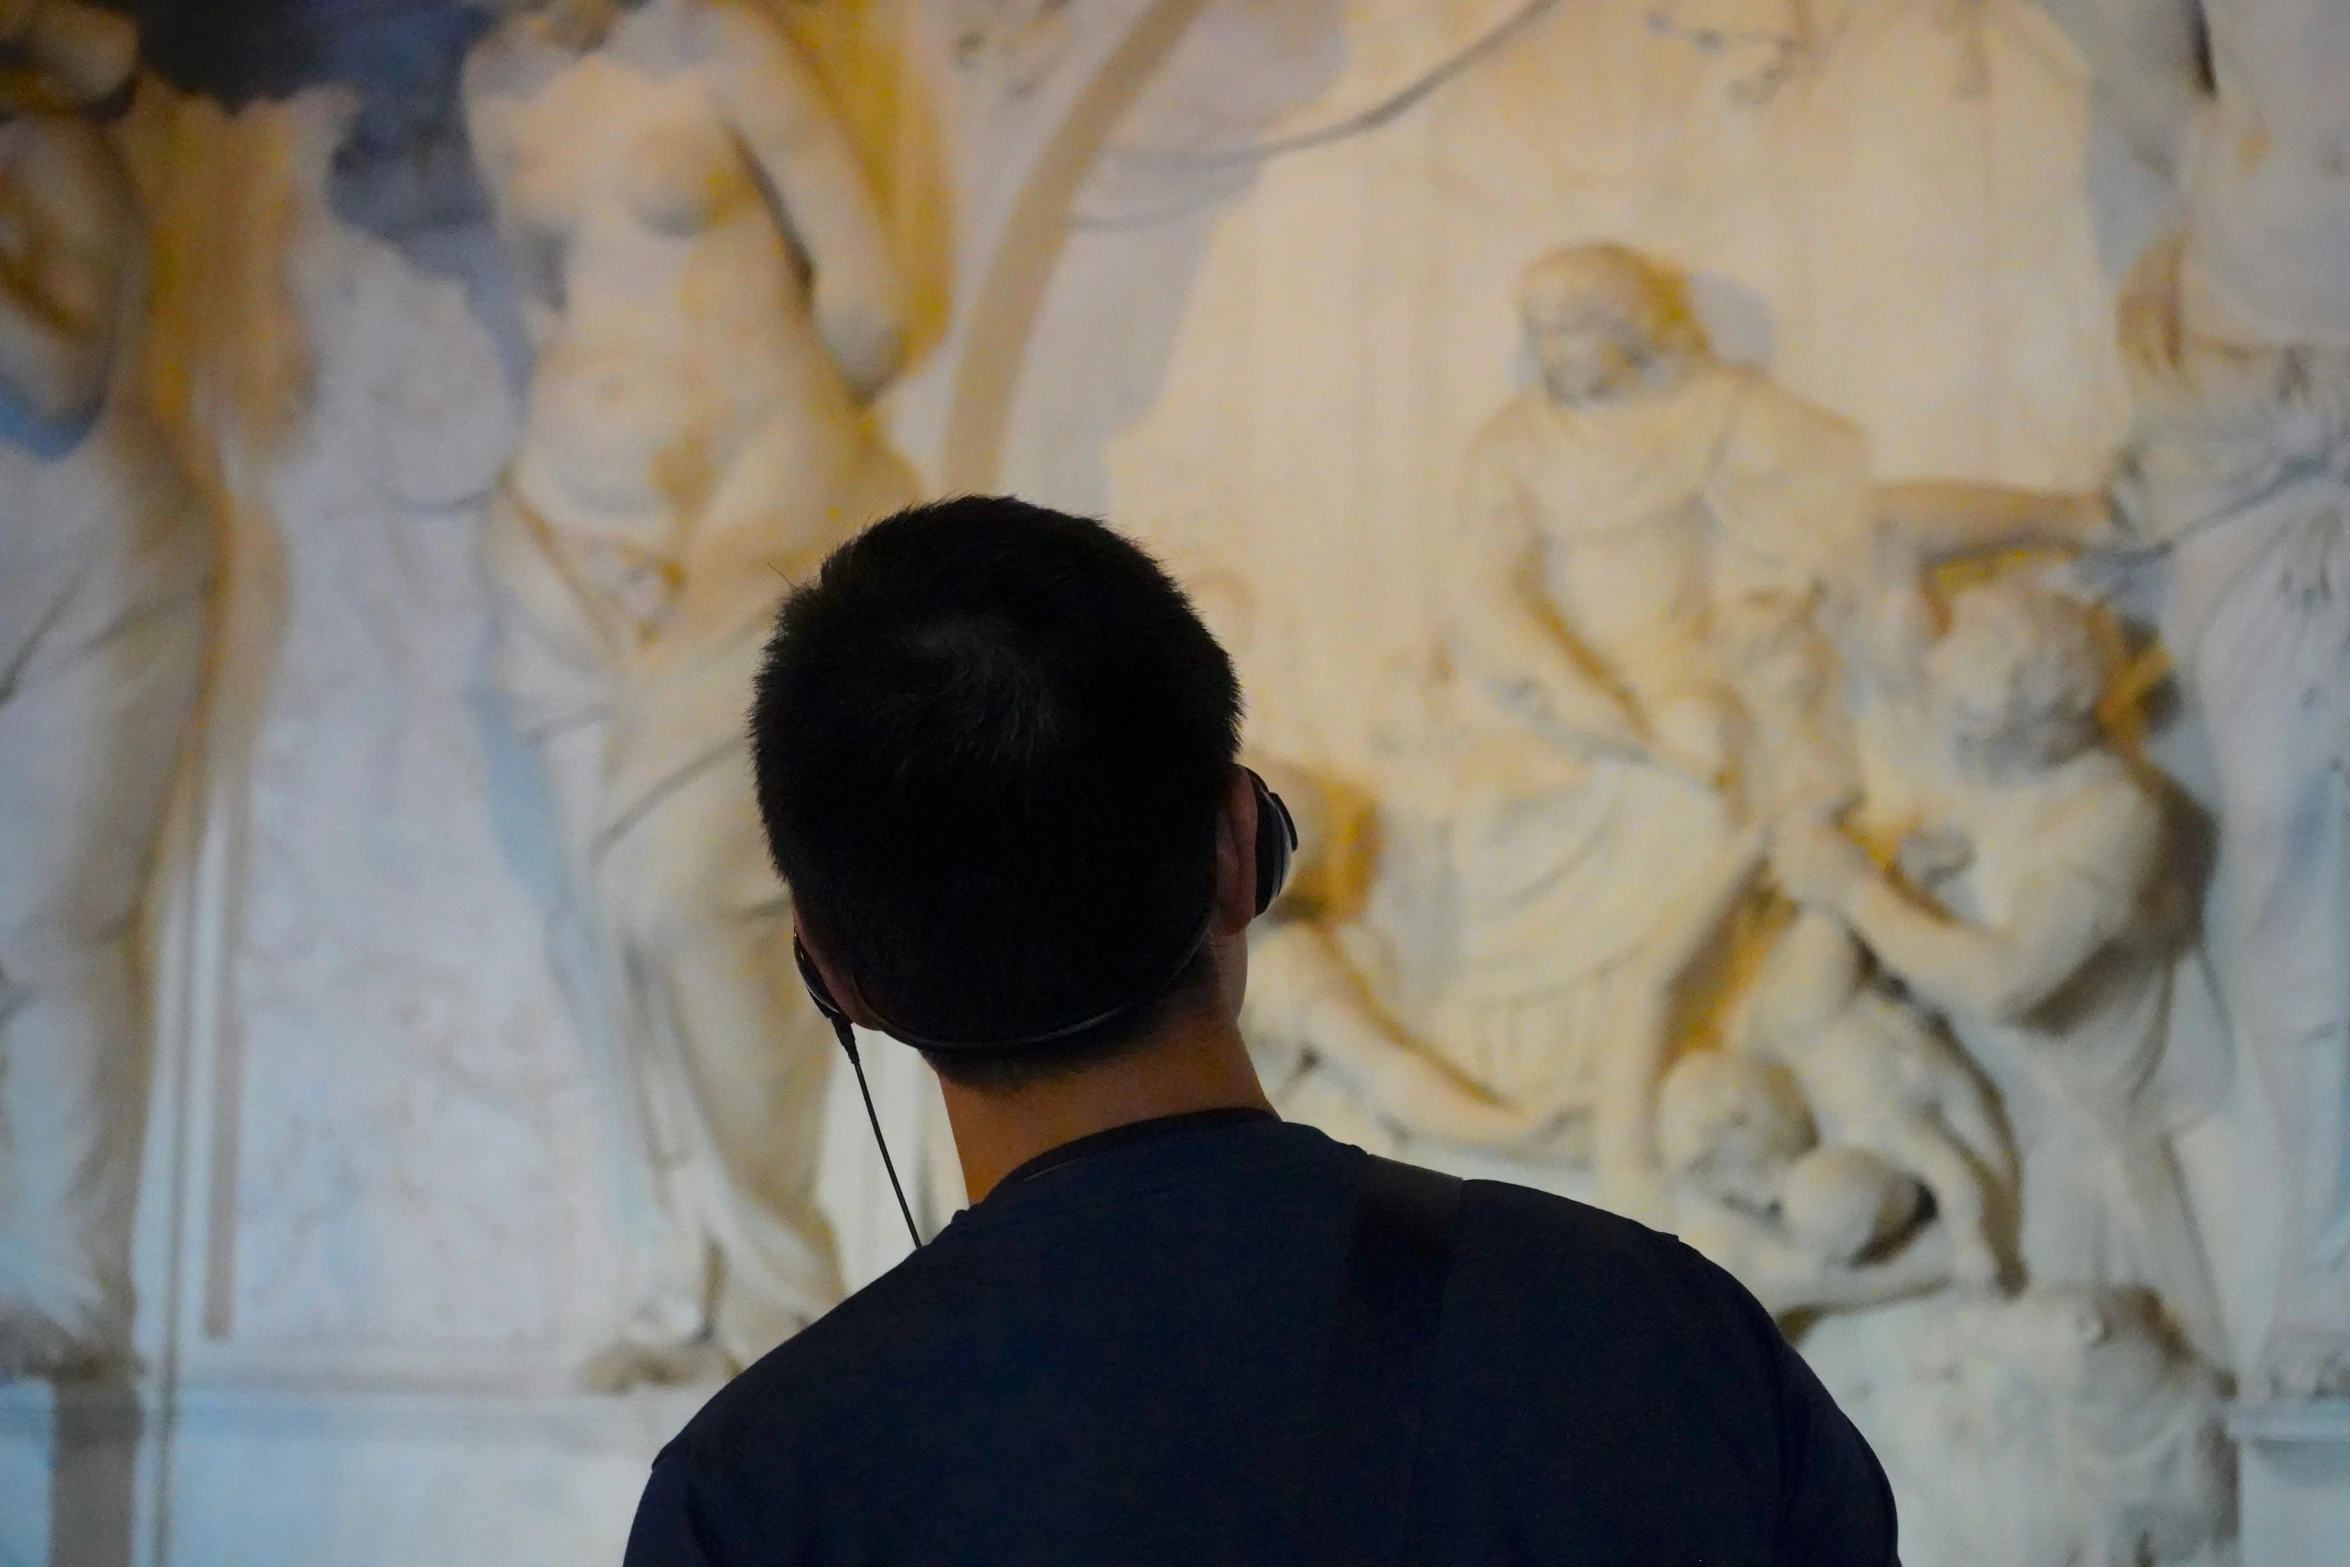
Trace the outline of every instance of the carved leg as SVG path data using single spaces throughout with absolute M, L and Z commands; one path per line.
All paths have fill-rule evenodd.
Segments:
M 2350 1075 L 2350 685 L 2341 676 L 2350 652 L 2350 603 L 2337 585 L 2350 561 L 2350 523 L 2338 507 L 2275 530 L 2260 558 L 2238 567 L 2188 666 L 2218 775 L 2221 833 L 2213 899 L 2225 1003 L 2239 1053 L 2263 1078 L 2278 1117 L 2287 1226 L 2276 1309 L 2251 1386 L 2282 1398 L 2350 1393 Z M 2174 567 L 2181 582 L 2234 564 L 2198 537 L 2182 543 Z
M 1931 1193 L 1950 1240 L 1952 1278 L 1963 1287 L 1987 1291 L 1997 1288 L 2007 1271 L 1992 1236 L 1982 1172 L 1953 1138 L 1919 1114 L 1895 1116 L 1878 1150 L 1919 1178 Z
M 147 1053 L 143 1008 L 129 942 L 183 733 L 193 708 L 199 680 L 203 606 L 193 594 L 174 606 L 143 612 L 77 647 L 75 605 L 59 618 L 58 655 L 35 654 L 0 703 L 0 967 L 0 1380 L 23 1374 L 58 1376 L 99 1369 L 127 1354 L 131 1311 L 129 1253 L 145 1112 Z
M 790 957 L 787 895 L 771 870 L 750 789 L 748 760 L 737 748 L 672 787 L 603 854 L 598 877 L 619 917 L 650 1025 L 645 1043 L 680 1140 L 681 1174 L 718 1256 L 712 1325 L 717 1345 L 737 1364 L 747 1364 L 833 1305 L 841 1293 L 831 1234 L 814 1198 L 827 1085 L 837 1049 L 832 1032 L 808 1000 Z
M 2015 1152 L 2003 1119 L 1988 1088 L 1970 1072 L 1962 1078 L 1940 1085 L 1934 1093 L 1934 1109 L 1944 1129 L 1964 1148 L 1982 1174 L 2012 1197 L 2019 1178 Z
M 1761 860 L 1763 837 L 1751 830 L 1730 841 L 1687 889 L 1667 916 L 1616 973 L 1607 976 L 1607 1022 L 1597 1084 L 1594 1153 L 1600 1203 L 1612 1210 L 1655 1226 L 1670 1227 L 1675 1206 L 1655 1138 L 1661 1084 L 1672 1055 L 1671 1027 L 1680 985 L 1745 892 Z
M 511 496 L 501 493 L 492 503 L 485 540 L 489 571 L 505 595 L 491 667 L 508 716 L 539 762 L 561 874 L 547 908 L 549 951 L 577 1031 L 595 1071 L 615 1137 L 609 1169 L 632 1245 L 622 1324 L 616 1342 L 583 1363 L 579 1381 L 593 1391 L 620 1391 L 641 1381 L 699 1380 L 723 1374 L 723 1367 L 701 1365 L 694 1346 L 707 1343 L 709 1247 L 688 1195 L 677 1190 L 675 1140 L 641 1044 L 648 1032 L 640 988 L 630 985 L 627 954 L 595 880 L 594 847 L 603 813 L 615 670 L 602 648 L 600 626 L 550 560 Z
M 710 1243 L 693 1194 L 686 1187 L 681 1139 L 646 1043 L 657 1027 L 612 909 L 596 885 L 593 847 L 608 727 L 600 718 L 535 735 L 535 749 L 547 778 L 566 873 L 549 911 L 550 944 L 574 1023 L 598 1068 L 599 1083 L 619 1139 L 612 1159 L 632 1239 L 631 1276 L 625 1286 L 625 1312 L 618 1338 L 583 1362 L 578 1380 L 589 1391 L 620 1392 L 638 1384 L 712 1381 L 730 1372 L 709 1344 Z

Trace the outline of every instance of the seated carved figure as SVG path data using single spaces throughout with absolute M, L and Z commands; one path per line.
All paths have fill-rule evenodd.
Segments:
M 1685 1240 L 1737 1277 L 1776 1316 L 1854 1308 L 1931 1291 L 1951 1277 L 1947 1226 L 1928 1220 L 1924 1191 L 1915 1179 L 1865 1150 L 1821 1145 L 1794 1077 L 1775 1064 L 1716 1051 L 1700 1051 L 1683 1058 L 1667 1076 L 1660 1098 L 1658 1138 L 1675 1189 L 1676 1227 Z
M 1754 862 L 1736 791 L 1741 702 L 1715 643 L 1714 606 L 1743 594 L 1802 596 L 1865 513 L 1865 453 L 1857 431 L 1750 370 L 1714 358 L 1682 277 L 1669 265 L 1613 244 L 1553 251 L 1527 269 L 1519 302 L 1525 337 L 1542 377 L 1485 423 L 1464 461 L 1462 526 L 1448 548 L 1446 641 L 1457 758 L 1444 772 L 1454 797 L 1439 804 L 1457 913 L 1454 971 L 1433 1032 L 1467 1072 L 1508 1099 L 1591 1110 L 1602 1202 L 1638 1217 L 1666 1204 L 1651 1138 L 1655 1095 L 1672 1034 L 1675 986 L 1719 928 Z

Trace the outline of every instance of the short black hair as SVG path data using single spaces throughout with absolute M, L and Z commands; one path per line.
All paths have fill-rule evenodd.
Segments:
M 1003 497 L 965 497 L 901 510 L 840 547 L 784 604 L 757 683 L 751 726 L 757 795 L 771 851 L 805 922 L 877 1014 L 927 1039 L 984 1040 L 1038 1035 L 1132 1002 L 1156 999 L 1082 1035 L 1013 1054 L 930 1056 L 940 1072 L 973 1086 L 1006 1088 L 1104 1057 L 1145 1036 L 1167 1002 L 1213 979 L 1205 952 L 1175 972 L 1203 930 L 1213 893 L 1215 830 L 1238 750 L 1241 698 L 1231 662 L 1175 583 L 1142 549 L 1100 523 Z

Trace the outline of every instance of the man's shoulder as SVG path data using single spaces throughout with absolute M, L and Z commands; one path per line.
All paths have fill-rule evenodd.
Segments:
M 1711 1357 L 1754 1358 L 1775 1326 L 1734 1281 L 1676 1238 L 1588 1204 L 1504 1181 L 1469 1180 L 1461 1193 L 1446 1329 L 1477 1339 L 1502 1362 L 1524 1355 L 1549 1363 L 1579 1345 L 1618 1354 L 1639 1343 L 1666 1359 L 1701 1350 Z M 950 1232 L 762 1358 L 714 1396 L 673 1444 L 682 1451 L 782 1456 L 801 1440 L 818 1440 L 898 1385 L 951 1341 L 959 1314 L 949 1302 L 973 1269 L 955 1264 L 976 1238 Z M 960 1261 L 981 1262 L 984 1247 Z
M 1600 1528 L 1641 1532 L 1651 1509 L 1677 1496 L 1702 1496 L 1772 1528 L 1797 1495 L 1816 1487 L 1831 1503 L 1877 1510 L 1883 1503 L 1883 1483 L 1863 1444 L 1791 1350 L 1770 1314 L 1731 1276 L 1678 1239 L 1587 1205 L 1505 1184 L 1478 1182 L 1464 1196 L 1456 1273 L 1440 1332 L 1431 1428 L 1452 1451 L 1476 1452 L 1515 1488 L 1549 1497 L 1563 1532 Z M 1583 1492 L 1552 1492 L 1562 1464 L 1587 1477 Z M 1611 1513 L 1600 1497 L 1628 1498 L 1629 1513 Z M 1879 1526 L 1864 1519 L 1852 1538 L 1866 1544 Z
M 1514 1325 L 1524 1328 L 1527 1352 L 1548 1360 L 1588 1345 L 1621 1357 L 1646 1352 L 1669 1364 L 1691 1355 L 1745 1362 L 1760 1371 L 1774 1358 L 1779 1331 L 1767 1312 L 1731 1276 L 1678 1238 L 1585 1203 L 1505 1182 L 1472 1181 L 1464 1193 L 1456 1263 L 1458 1291 L 1453 1299 L 1468 1317 L 1461 1327 L 1507 1336 Z
M 1712 1266 L 1676 1237 L 1592 1204 L 1502 1180 L 1470 1180 L 1464 1188 L 1461 1219 L 1461 1243 L 1467 1255 L 1480 1259 L 1487 1251 L 1511 1255 L 1525 1267 L 1603 1268 L 1616 1275 L 1626 1267 L 1667 1286 L 1682 1287 Z
M 1092 1199 L 1075 1194 L 1026 1208 L 973 1210 L 959 1216 L 930 1242 L 746 1369 L 712 1398 L 678 1438 L 680 1448 L 711 1451 L 782 1450 L 802 1441 L 820 1441 L 838 1423 L 883 1408 L 930 1376 L 954 1376 L 974 1347 L 970 1325 L 1026 1316 L 1045 1297 L 1117 1266 L 1112 1260 L 1071 1263 L 1070 1257 L 1098 1258 L 1101 1249 L 1144 1245 L 1151 1218 L 1120 1239 L 1113 1234 L 1141 1202 L 1158 1214 L 1185 1201 L 1198 1205 L 1197 1222 L 1169 1241 L 1169 1256 L 1185 1257 L 1204 1231 L 1230 1235 L 1255 1224 L 1256 1238 L 1237 1237 L 1242 1250 L 1273 1247 L 1281 1216 L 1337 1199 L 1333 1174 L 1353 1152 L 1309 1127 L 1288 1123 L 1233 1130 L 1252 1146 L 1213 1182 L 1170 1181 Z M 1081 1315 L 1095 1306 L 1081 1298 L 1072 1303 Z
M 805 1432 L 821 1433 L 847 1410 L 847 1401 L 869 1397 L 888 1381 L 888 1374 L 920 1337 L 939 1324 L 937 1255 L 927 1247 L 860 1290 L 752 1364 L 712 1396 L 671 1444 L 679 1452 L 775 1452 Z

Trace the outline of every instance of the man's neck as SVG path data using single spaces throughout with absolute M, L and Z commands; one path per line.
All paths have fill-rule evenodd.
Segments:
M 940 1079 L 969 1198 L 976 1203 L 1013 1170 L 1053 1148 L 1114 1127 L 1197 1111 L 1226 1108 L 1270 1109 L 1235 1023 L 1218 1009 L 1207 1008 L 1170 1018 L 1153 1037 L 1100 1064 L 1006 1091 L 981 1090 Z

